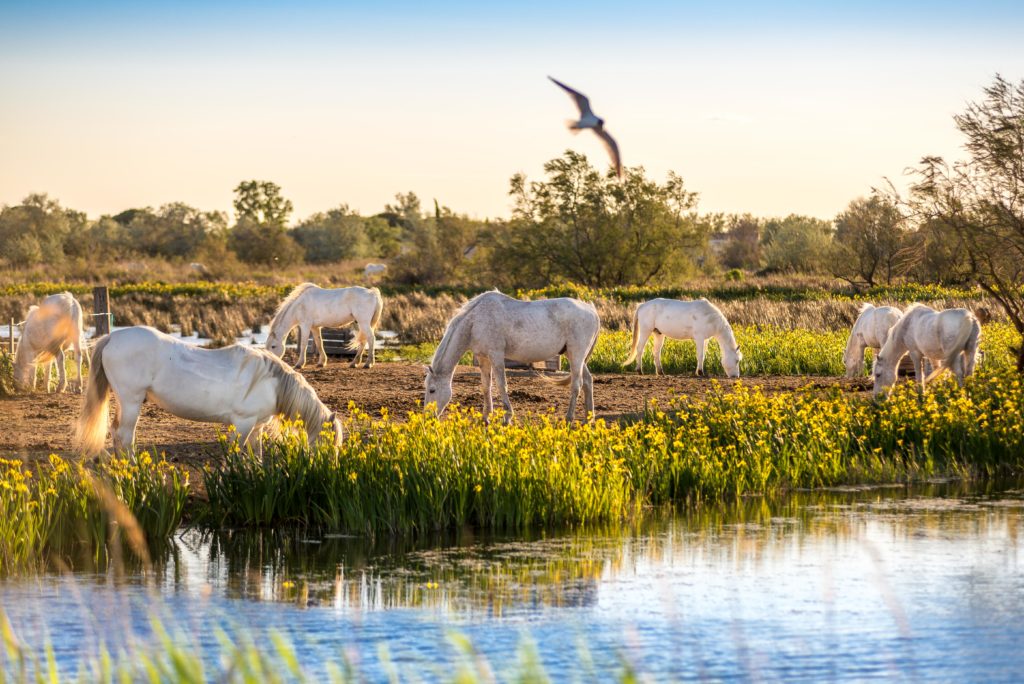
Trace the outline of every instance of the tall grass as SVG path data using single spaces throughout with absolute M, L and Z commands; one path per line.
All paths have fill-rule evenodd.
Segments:
M 475 411 L 453 411 L 443 420 L 413 413 L 404 424 L 385 419 L 374 421 L 354 409 L 343 447 L 308 447 L 301 437 L 290 437 L 266 445 L 263 458 L 230 448 L 222 465 L 203 473 L 209 498 L 206 521 L 215 525 L 273 525 L 290 522 L 362 534 L 417 534 L 470 525 L 484 528 L 519 530 L 529 527 L 632 519 L 651 505 L 723 499 L 856 482 L 893 482 L 942 474 L 981 475 L 1018 471 L 1024 464 L 1024 394 L 1018 377 L 993 369 L 973 378 L 964 392 L 950 380 L 937 382 L 924 398 L 909 382 L 898 387 L 886 402 L 852 398 L 838 393 L 802 392 L 767 395 L 742 384 L 728 391 L 718 389 L 702 400 L 682 398 L 667 407 L 651 407 L 644 419 L 627 424 L 568 425 L 547 415 L 506 427 L 484 425 Z
M 51 455 L 48 463 L 30 466 L 20 461 L 0 459 L 0 576 L 40 567 L 48 561 L 58 567 L 103 566 L 112 551 L 120 553 L 122 547 L 130 548 L 139 559 L 148 560 L 149 550 L 166 542 L 181 522 L 189 491 L 188 474 L 163 460 L 154 462 L 146 452 L 137 457 L 115 458 L 92 469 Z
M 82 662 L 76 676 L 59 668 L 52 645 L 45 646 L 40 653 L 24 645 L 0 607 L 0 681 L 16 684 L 36 684 L 40 682 L 77 682 L 93 684 L 112 684 L 122 682 L 201 684 L 220 682 L 237 684 L 316 683 L 342 684 L 386 679 L 391 682 L 428 680 L 456 684 L 503 681 L 527 684 L 553 681 L 542 665 L 535 646 L 526 636 L 520 640 L 514 661 L 505 669 L 497 669 L 477 649 L 468 637 L 456 632 L 449 632 L 443 661 L 429 664 L 392 660 L 384 643 L 379 648 L 379 672 L 371 672 L 359 664 L 357 654 L 339 653 L 336 660 L 317 664 L 324 674 L 312 673 L 301 663 L 300 652 L 288 637 L 273 628 L 257 642 L 255 630 L 241 630 L 233 637 L 222 631 L 217 632 L 217 646 L 205 650 L 185 633 L 171 632 L 161 619 L 151 618 L 153 637 L 143 644 L 136 643 L 128 650 L 113 655 L 104 647 Z M 624 656 L 615 671 L 597 673 L 589 652 L 581 645 L 576 656 L 583 679 L 628 683 L 639 681 L 636 669 Z

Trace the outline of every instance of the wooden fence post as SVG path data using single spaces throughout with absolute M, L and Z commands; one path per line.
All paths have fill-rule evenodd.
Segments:
M 9 330 L 8 351 L 13 358 L 15 352 L 14 335 L 15 320 L 12 317 L 9 322 Z
M 93 287 L 93 316 L 95 320 L 96 337 L 102 336 L 110 333 L 111 321 L 111 315 L 109 307 L 108 290 L 106 286 Z

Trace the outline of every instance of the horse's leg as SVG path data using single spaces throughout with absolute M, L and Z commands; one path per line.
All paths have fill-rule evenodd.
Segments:
M 483 398 L 483 415 L 485 422 L 489 422 L 490 415 L 493 409 L 492 382 L 493 379 L 492 372 L 493 367 L 491 361 L 487 357 L 479 356 L 478 359 L 480 367 L 481 377 L 481 387 Z
M 248 448 L 251 444 L 252 438 L 263 431 L 257 431 L 257 420 L 250 418 L 237 418 L 232 421 L 232 425 L 235 429 L 236 438 L 239 442 L 243 449 Z M 261 454 L 262 440 L 258 438 L 257 447 Z
M 707 344 L 707 338 L 695 338 L 696 354 L 697 361 L 696 376 L 704 376 L 704 359 L 706 354 Z
M 493 367 L 492 373 L 498 389 L 500 398 L 506 413 L 504 419 L 505 424 L 510 424 L 513 419 L 513 411 L 507 388 L 507 380 L 505 372 L 505 363 L 503 354 L 491 359 Z
M 587 414 L 587 420 L 591 422 L 594 418 L 593 380 L 592 375 L 585 362 L 582 368 L 585 407 Z
M 66 356 L 64 350 L 61 349 L 57 352 L 55 361 L 57 365 L 58 383 L 56 392 L 61 393 L 65 391 L 67 387 Z
M 583 375 L 583 363 L 572 357 L 570 361 L 571 384 L 570 382 L 570 395 L 566 418 L 567 422 L 572 422 L 574 418 L 579 392 L 581 388 Z M 657 345 L 657 337 L 655 342 Z
M 318 364 L 322 367 L 326 367 L 328 361 L 323 342 L 322 335 L 322 328 L 319 326 L 312 328 L 314 344 L 318 354 Z
M 664 375 L 663 371 L 661 357 L 662 350 L 666 337 L 663 333 L 655 332 L 653 341 L 652 354 L 654 361 L 656 375 Z
M 375 336 L 374 331 L 370 324 L 368 323 L 365 329 L 367 330 L 366 339 L 366 343 L 368 347 L 368 358 L 365 368 L 372 368 L 375 364 Z
M 117 394 L 118 410 L 117 426 L 113 434 L 113 445 L 115 453 L 132 449 L 135 442 L 135 434 L 137 423 L 140 417 L 142 404 L 145 398 L 144 391 L 136 396 Z
M 955 376 L 959 387 L 963 388 L 965 383 L 965 361 L 963 353 L 958 353 L 954 358 L 951 366 L 949 369 Z
M 909 353 L 910 357 L 913 363 L 916 381 L 919 383 L 922 394 L 925 390 L 925 376 L 926 378 L 924 359 L 922 355 L 914 353 Z M 898 380 L 899 365 L 899 361 L 897 361 L 896 375 Z
M 310 327 L 305 324 L 300 324 L 298 331 L 298 356 L 295 368 L 298 369 L 304 368 L 306 364 L 307 348 L 310 332 Z
M 636 361 L 636 373 L 643 375 L 642 362 L 647 343 L 653 329 L 643 327 L 642 328 L 638 322 L 637 354 Z

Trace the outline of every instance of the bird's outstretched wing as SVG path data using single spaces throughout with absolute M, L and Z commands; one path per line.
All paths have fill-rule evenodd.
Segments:
M 610 134 L 602 128 L 598 129 L 594 129 L 595 134 L 602 140 L 610 156 L 615 167 L 617 176 L 620 178 L 622 177 L 622 169 L 620 156 L 618 146 L 616 142 Z
M 550 76 L 548 76 L 549 79 L 569 94 L 575 102 L 580 112 L 581 118 L 588 116 L 594 116 L 590 106 L 589 99 L 584 95 Z

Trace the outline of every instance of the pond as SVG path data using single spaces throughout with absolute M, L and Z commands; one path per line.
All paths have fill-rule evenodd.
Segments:
M 631 667 L 658 680 L 764 679 L 793 681 L 858 680 L 873 678 L 986 682 L 1019 680 L 1024 664 L 1024 489 L 938 482 L 914 487 L 854 488 L 795 493 L 774 503 L 755 498 L 732 506 L 658 515 L 636 527 L 572 530 L 515 537 L 456 535 L 412 544 L 286 531 L 254 533 L 183 531 L 148 578 L 133 571 L 41 577 L 0 583 L 0 601 L 18 636 L 35 650 L 52 643 L 63 672 L 75 672 L 82 659 L 94 658 L 103 642 L 114 654 L 154 642 L 153 617 L 215 664 L 218 660 L 219 630 L 263 644 L 270 629 L 288 636 L 306 673 L 316 675 L 344 656 L 369 680 L 382 680 L 390 667 L 417 681 L 445 678 L 457 650 L 452 633 L 464 635 L 498 676 L 520 665 L 531 647 L 551 678 L 587 681 Z

